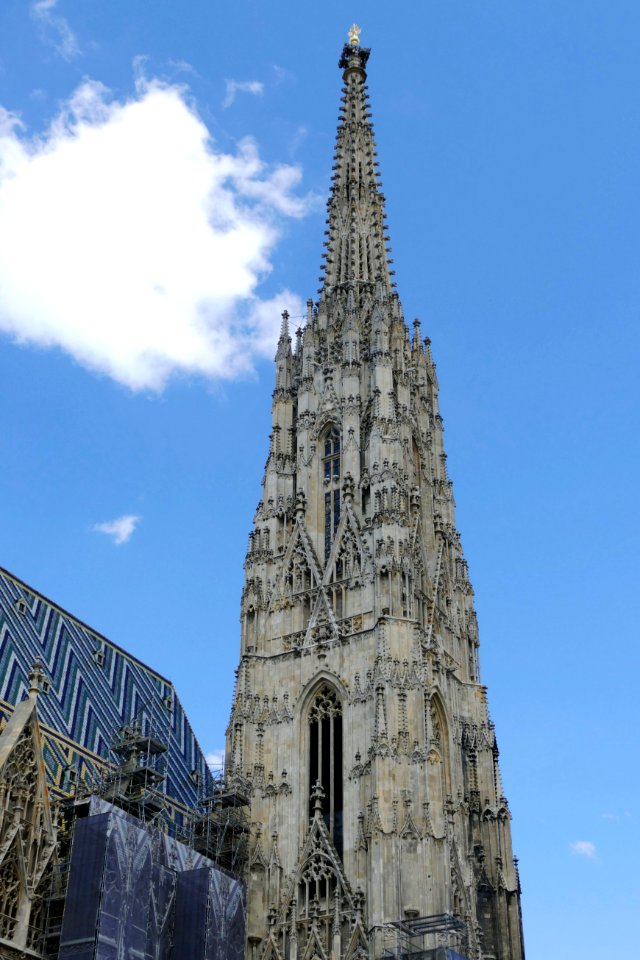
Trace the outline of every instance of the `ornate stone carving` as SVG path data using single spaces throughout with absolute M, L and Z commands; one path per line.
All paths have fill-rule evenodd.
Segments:
M 44 678 L 41 662 L 37 660 L 30 675 L 29 697 L 17 706 L 0 736 L 0 940 L 10 944 L 17 952 L 26 948 L 40 953 L 44 919 L 43 900 L 51 892 L 48 869 L 56 852 L 57 829 L 45 779 L 41 740 L 37 716 L 37 697 Z
M 483 844 L 494 859 L 483 866 L 494 889 L 512 889 L 516 881 L 512 865 L 507 810 L 500 785 L 495 742 L 477 672 L 477 628 L 467 567 L 456 527 L 452 485 L 448 478 L 436 374 L 429 343 L 416 323 L 410 339 L 392 279 L 375 149 L 365 85 L 366 53 L 357 44 L 343 51 L 344 89 L 328 215 L 325 264 L 319 300 L 310 304 L 293 353 L 286 329 L 278 346 L 272 416 L 272 444 L 246 567 L 241 667 L 226 750 L 234 768 L 251 774 L 251 818 L 277 837 L 277 866 L 272 851 L 266 861 L 282 874 L 282 891 L 260 866 L 249 881 L 249 933 L 256 951 L 251 960 L 347 960 L 363 951 L 381 957 L 384 947 L 359 932 L 363 914 L 355 890 L 362 884 L 381 924 L 404 917 L 404 910 L 456 915 L 462 954 L 477 960 L 478 876 L 468 865 L 475 844 Z M 493 924 L 502 955 L 522 960 L 511 931 L 520 929 L 517 898 L 509 914 Z M 327 789 L 327 823 L 316 815 L 315 775 Z M 412 883 L 411 870 L 432 878 L 429 883 Z M 379 877 L 388 878 L 381 906 Z

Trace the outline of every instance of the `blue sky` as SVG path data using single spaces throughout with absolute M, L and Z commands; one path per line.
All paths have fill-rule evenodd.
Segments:
M 636 2 L 430 0 L 420 4 L 251 2 L 6 0 L 0 9 L 0 194 L 1 564 L 172 678 L 205 750 L 217 751 L 223 742 L 237 656 L 242 564 L 267 449 L 274 335 L 283 304 L 296 316 L 316 289 L 340 85 L 337 59 L 349 24 L 357 20 L 372 51 L 369 79 L 399 290 L 408 321 L 417 315 L 433 342 L 458 519 L 477 599 L 483 676 L 496 726 L 522 879 L 525 938 L 529 960 L 634 955 L 640 899 L 637 871 L 639 778 L 634 746 L 638 659 L 638 391 L 640 95 L 640 8 Z

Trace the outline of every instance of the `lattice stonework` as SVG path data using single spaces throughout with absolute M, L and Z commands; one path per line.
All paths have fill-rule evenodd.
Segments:
M 309 712 L 309 723 L 317 723 L 325 719 L 333 718 L 340 715 L 342 711 L 340 702 L 335 691 L 327 686 L 325 686 L 316 694 Z
M 27 699 L 19 704 L 0 735 L 0 954 L 3 942 L 17 951 L 28 949 L 41 953 L 44 918 L 44 899 L 49 891 L 49 869 L 55 857 L 57 830 L 51 808 L 42 758 L 42 744 L 36 712 L 36 687 L 32 685 Z

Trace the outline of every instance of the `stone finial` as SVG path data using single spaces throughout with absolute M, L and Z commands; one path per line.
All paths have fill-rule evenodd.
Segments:
M 291 941 L 297 941 L 297 900 L 294 896 L 291 901 L 290 912 L 290 924 L 289 933 Z
M 283 360 L 290 356 L 291 350 L 291 339 L 289 331 L 289 314 L 285 309 L 282 313 L 282 320 L 276 355 L 276 360 Z M 279 382 L 275 385 L 281 387 L 285 385 Z
M 414 332 L 412 343 L 412 350 L 422 352 L 421 333 L 421 328 L 420 321 L 417 317 L 413 322 Z
M 302 522 L 304 518 L 306 510 L 306 499 L 305 495 L 303 491 L 298 491 L 296 495 L 295 510 L 296 515 L 296 519 Z
M 354 493 L 354 479 L 350 472 L 347 472 L 344 477 L 342 487 L 343 495 L 345 502 L 352 502 Z
M 311 901 L 309 913 L 312 921 L 312 925 L 315 929 L 320 915 L 320 904 L 317 895 Z
M 45 679 L 42 659 L 38 656 L 34 662 L 28 677 L 30 685 L 29 688 L 29 697 L 33 699 L 37 698 L 38 694 L 42 692 L 44 679 Z
M 316 780 L 311 793 L 311 798 L 314 802 L 314 819 L 322 819 L 322 810 L 325 793 L 320 781 Z

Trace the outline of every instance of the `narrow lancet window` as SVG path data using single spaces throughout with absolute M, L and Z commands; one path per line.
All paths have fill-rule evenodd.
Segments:
M 340 519 L 340 493 L 341 459 L 341 441 L 339 429 L 333 425 L 325 436 L 323 461 L 323 477 L 325 492 L 324 524 L 325 542 L 325 559 L 328 559 L 332 544 Z
M 315 784 L 319 782 L 324 795 L 323 804 L 323 817 L 328 830 L 332 837 L 338 853 L 342 856 L 343 834 L 343 781 L 342 758 L 342 713 L 340 701 L 334 689 L 325 684 L 314 697 L 309 713 L 309 779 L 310 789 L 309 816 L 313 817 L 314 801 L 312 795 Z

